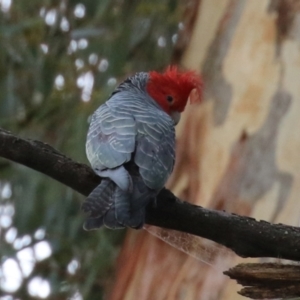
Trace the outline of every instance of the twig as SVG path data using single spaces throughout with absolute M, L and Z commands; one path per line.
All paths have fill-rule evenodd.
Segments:
M 283 299 L 298 297 L 300 296 L 300 265 L 287 265 L 271 263 L 252 263 L 248 264 L 240 264 L 223 273 L 234 279 L 240 284 L 245 287 L 238 293 L 246 297 L 253 299 L 272 299 L 285 298 Z

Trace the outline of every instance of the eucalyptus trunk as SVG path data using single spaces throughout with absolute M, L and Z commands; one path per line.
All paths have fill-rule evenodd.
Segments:
M 175 53 L 175 57 L 184 68 L 195 69 L 202 73 L 205 84 L 204 104 L 187 108 L 177 131 L 177 156 L 175 170 L 168 184 L 169 188 L 179 197 L 199 205 L 231 212 L 273 222 L 298 226 L 300 213 L 300 131 L 300 4 L 298 0 L 260 1 L 232 0 L 203 0 L 198 2 L 196 18 L 192 21 L 193 26 L 184 30 L 179 38 L 180 42 L 190 36 L 182 54 Z M 206 299 L 242 299 L 236 292 L 240 288 L 236 283 L 227 279 L 217 267 L 212 268 L 175 249 L 144 231 L 139 232 L 129 231 L 118 260 L 116 279 L 110 295 L 110 300 L 125 299 Z M 230 265 L 234 265 L 243 260 L 232 259 Z M 216 265 L 222 265 L 222 259 L 215 258 Z

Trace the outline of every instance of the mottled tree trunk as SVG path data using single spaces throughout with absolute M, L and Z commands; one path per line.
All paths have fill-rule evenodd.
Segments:
M 177 159 L 175 171 L 168 185 L 177 196 L 203 206 L 235 212 L 242 215 L 250 215 L 258 219 L 294 225 L 298 225 L 300 214 L 300 58 L 300 0 L 262 0 L 258 1 L 234 0 L 201 0 L 197 8 L 197 16 L 193 23 L 192 33 L 182 55 L 177 50 L 176 58 L 180 57 L 183 67 L 201 71 L 205 81 L 205 92 L 204 103 L 198 107 L 189 107 L 186 111 L 177 131 Z M 116 278 L 110 300 L 127 299 L 205 299 L 242 299 L 236 292 L 238 286 L 233 282 L 229 282 L 221 272 L 204 264 L 166 244 L 144 231 L 129 231 L 118 261 Z M 232 265 L 238 262 L 231 260 Z

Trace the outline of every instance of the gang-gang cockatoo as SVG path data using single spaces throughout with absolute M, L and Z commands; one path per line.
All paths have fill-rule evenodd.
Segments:
M 155 71 L 147 72 L 141 72 L 127 79 L 116 88 L 107 102 L 99 107 L 92 116 L 87 138 L 86 147 L 87 156 L 95 173 L 103 178 L 100 184 L 95 188 L 82 205 L 83 211 L 90 214 L 83 227 L 87 230 L 99 228 L 103 226 L 114 229 L 128 227 L 139 229 L 145 224 L 145 209 L 149 202 L 155 199 L 157 194 L 164 186 L 173 169 L 175 158 L 175 125 L 179 122 L 180 114 L 184 109 L 189 98 L 192 103 L 201 101 L 202 81 L 199 75 L 192 71 L 179 71 L 176 66 L 170 66 L 162 74 Z

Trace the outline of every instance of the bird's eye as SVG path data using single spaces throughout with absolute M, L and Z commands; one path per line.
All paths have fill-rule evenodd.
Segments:
M 169 103 L 172 103 L 173 101 L 173 97 L 169 95 L 166 97 L 166 98 Z

